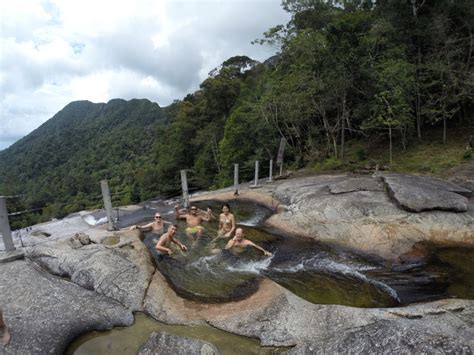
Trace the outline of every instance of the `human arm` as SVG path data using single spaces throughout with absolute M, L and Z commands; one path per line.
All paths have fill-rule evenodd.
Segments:
M 130 230 L 134 230 L 137 229 L 141 231 L 146 230 L 148 230 L 152 228 L 153 222 L 150 223 L 143 226 L 135 225 L 134 225 L 130 227 Z
M 201 217 L 204 221 L 209 222 L 212 218 L 212 209 L 208 207 L 206 213 L 203 213 Z
M 175 214 L 175 216 L 177 220 L 180 219 L 184 219 L 186 218 L 186 214 L 185 213 L 181 213 L 179 209 L 179 207 L 177 204 L 174 208 Z
M 257 245 L 250 241 L 246 241 L 248 242 L 246 244 L 255 248 L 261 251 L 264 255 L 265 256 L 272 256 L 272 253 L 271 253 L 267 251 L 261 247 Z
M 235 241 L 233 237 L 231 240 L 229 240 L 225 247 L 226 250 L 230 249 L 235 245 Z
M 174 238 L 173 237 L 171 241 L 175 244 L 179 246 L 181 250 L 186 251 L 187 251 L 187 247 L 178 240 Z

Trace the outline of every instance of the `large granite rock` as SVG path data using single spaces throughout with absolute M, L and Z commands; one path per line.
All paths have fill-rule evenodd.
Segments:
M 111 299 L 85 289 L 73 283 L 61 278 L 53 276 L 39 269 L 29 262 L 21 261 L 0 264 L 0 307 L 3 312 L 4 319 L 10 331 L 11 337 L 10 343 L 4 347 L 0 344 L 0 354 L 63 354 L 68 344 L 77 336 L 87 331 L 110 329 L 115 326 L 130 326 L 133 322 L 133 313 L 119 303 Z
M 216 355 L 220 353 L 215 346 L 207 342 L 191 338 L 179 336 L 165 332 L 153 332 L 150 336 L 147 342 L 141 346 L 138 352 L 139 355 L 156 355 L 154 354 L 167 355 L 183 354 L 188 355 Z
M 474 350 L 474 301 L 451 299 L 399 308 L 366 309 L 334 305 L 316 305 L 301 299 L 282 287 L 269 280 L 264 280 L 258 292 L 245 300 L 223 304 L 204 304 L 182 299 L 172 291 L 161 275 L 156 274 L 151 284 L 145 303 L 146 311 L 157 319 L 167 323 L 192 324 L 205 322 L 217 328 L 236 334 L 260 339 L 262 346 L 296 346 L 290 351 L 298 354 L 315 353 L 394 353 L 409 353 L 438 352 L 469 353 Z
M 467 212 L 469 201 L 465 196 L 470 196 L 471 191 L 451 182 L 441 180 L 437 178 L 425 176 L 418 176 L 399 174 L 385 174 L 381 177 L 386 184 L 389 192 L 396 202 L 399 205 L 404 209 L 411 212 L 418 212 L 434 210 L 461 212 Z
M 140 240 L 137 232 L 125 232 L 115 237 L 120 241 L 115 245 L 109 246 L 101 244 L 87 244 L 87 236 L 81 235 L 61 241 L 41 244 L 26 249 L 26 257 L 54 275 L 68 278 L 75 283 L 89 290 L 94 290 L 100 294 L 107 296 L 119 302 L 134 312 L 142 310 L 142 302 L 154 270 L 154 266 L 147 249 Z
M 391 174 L 383 177 L 388 182 L 395 187 L 395 176 L 400 182 L 404 181 L 404 189 L 415 189 L 413 181 L 418 181 L 417 188 L 421 195 L 424 194 L 434 196 L 431 202 L 423 205 L 421 199 L 416 200 L 415 193 L 406 193 L 407 200 L 412 195 L 410 206 L 415 209 L 415 199 L 419 210 L 425 212 L 413 213 L 403 208 L 385 189 L 389 187 L 379 177 L 325 176 L 317 176 L 293 179 L 282 183 L 275 188 L 273 195 L 286 208 L 278 207 L 279 213 L 266 220 L 268 225 L 300 235 L 358 250 L 366 253 L 378 255 L 391 260 L 403 261 L 404 255 L 410 254 L 417 243 L 422 242 L 435 243 L 444 246 L 474 246 L 474 202 L 459 194 L 468 191 L 454 184 L 431 178 L 413 177 Z M 435 198 L 442 198 L 444 194 L 455 197 L 444 203 L 438 199 L 438 203 L 431 203 Z M 450 201 L 449 208 L 454 212 L 439 209 L 447 209 Z

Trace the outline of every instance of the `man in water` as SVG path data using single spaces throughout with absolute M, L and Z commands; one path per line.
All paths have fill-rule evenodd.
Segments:
M 185 219 L 187 223 L 186 233 L 188 238 L 192 239 L 194 235 L 195 239 L 197 239 L 204 233 L 204 227 L 200 224 L 204 221 L 209 222 L 212 218 L 212 210 L 208 207 L 206 213 L 198 213 L 197 206 L 191 206 L 190 211 L 184 213 L 179 210 L 179 206 L 175 206 L 175 213 L 176 219 Z
M 166 233 L 161 236 L 155 248 L 159 252 L 166 255 L 171 256 L 175 253 L 174 252 L 171 248 L 171 243 L 173 243 L 179 246 L 182 251 L 186 251 L 187 247 L 178 240 L 174 239 L 175 233 L 176 235 L 177 226 L 175 225 L 171 225 Z
M 238 227 L 235 231 L 235 236 L 230 240 L 229 241 L 225 247 L 226 250 L 232 249 L 239 250 L 241 251 L 250 246 L 259 250 L 266 256 L 272 256 L 272 253 L 269 252 L 260 247 L 244 237 L 243 229 Z

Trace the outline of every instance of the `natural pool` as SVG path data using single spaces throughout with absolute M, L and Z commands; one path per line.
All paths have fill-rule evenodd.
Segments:
M 230 204 L 239 226 L 243 227 L 248 238 L 273 253 L 273 257 L 263 257 L 259 251 L 249 250 L 237 256 L 227 252 L 214 252 L 224 247 L 226 240 L 213 240 L 217 233 L 217 221 L 206 224 L 206 232 L 200 240 L 192 245 L 184 233 L 185 223 L 179 222 L 178 239 L 189 246 L 189 251 L 157 262 L 157 267 L 177 293 L 183 297 L 207 303 L 220 302 L 244 298 L 256 291 L 262 278 L 269 278 L 301 297 L 311 302 L 321 304 L 339 304 L 360 307 L 381 307 L 402 306 L 410 303 L 452 297 L 474 299 L 474 249 L 452 248 L 437 248 L 425 246 L 428 256 L 421 261 L 394 266 L 388 266 L 381 260 L 330 247 L 312 240 L 293 237 L 262 227 L 262 222 L 272 213 L 267 208 L 252 203 Z M 159 323 L 143 315 L 137 315 L 135 325 L 127 328 L 118 328 L 108 332 L 92 332 L 78 339 L 69 349 L 69 353 L 80 354 L 115 353 L 135 353 L 139 346 L 144 343 L 152 331 L 163 330 L 173 333 L 206 340 L 216 345 L 223 354 L 263 354 L 276 352 L 277 349 L 259 347 L 258 341 L 221 332 L 211 327 L 170 326 Z M 142 215 L 133 221 L 129 218 L 125 223 L 134 224 L 140 221 L 148 221 L 157 209 L 170 221 L 175 220 L 171 214 L 166 214 L 171 208 L 158 204 L 150 207 L 147 218 Z M 154 236 L 148 232 L 143 240 L 154 256 Z M 210 205 L 217 217 L 221 204 L 212 202 L 197 205 L 203 209 Z M 236 346 L 243 346 L 238 352 Z
M 163 324 L 143 314 L 135 314 L 135 323 L 129 327 L 119 327 L 109 331 L 93 331 L 79 337 L 71 344 L 66 352 L 67 355 L 94 355 L 111 354 L 132 355 L 136 354 L 141 345 L 145 343 L 152 332 L 156 332 L 163 331 L 181 336 L 199 339 L 209 342 L 216 346 L 221 354 L 246 354 L 265 355 L 278 353 L 283 348 L 265 347 L 260 346 L 258 340 L 235 335 L 217 329 L 207 325 L 181 326 Z
M 456 248 L 444 249 L 433 249 L 430 253 L 431 257 L 421 262 L 395 267 L 387 267 L 383 260 L 368 257 L 330 247 L 312 240 L 293 237 L 262 227 L 262 222 L 272 213 L 267 208 L 250 203 L 231 204 L 231 209 L 235 216 L 238 226 L 243 227 L 247 237 L 257 244 L 273 253 L 273 257 L 265 257 L 258 251 L 251 249 L 237 256 L 227 251 L 215 253 L 217 249 L 223 249 L 227 240 L 213 240 L 217 234 L 217 221 L 206 224 L 206 233 L 195 243 L 190 242 L 184 233 L 185 222 L 179 221 L 178 239 L 189 246 L 188 252 L 179 252 L 172 258 L 167 257 L 157 263 L 157 267 L 167 279 L 175 291 L 181 296 L 203 302 L 223 302 L 243 298 L 256 291 L 259 281 L 263 278 L 269 278 L 310 302 L 321 304 L 339 304 L 360 307 L 386 307 L 404 305 L 415 302 L 438 299 L 444 297 L 456 297 L 473 298 L 470 277 L 474 254 L 473 250 Z M 220 204 L 212 202 L 197 205 L 204 210 L 209 205 L 217 216 L 220 209 Z M 154 255 L 153 235 L 147 235 L 144 241 Z

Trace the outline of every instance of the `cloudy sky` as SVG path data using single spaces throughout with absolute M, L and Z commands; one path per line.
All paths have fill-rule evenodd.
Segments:
M 39 126 L 70 102 L 77 100 L 89 100 L 93 102 L 106 102 L 113 98 L 147 98 L 165 106 L 191 92 L 195 91 L 210 71 L 232 55 L 245 55 L 261 61 L 274 54 L 274 49 L 250 44 L 252 40 L 262 37 L 263 32 L 274 25 L 286 23 L 289 18 L 280 5 L 280 0 L 0 0 L 0 150 L 4 149 Z

